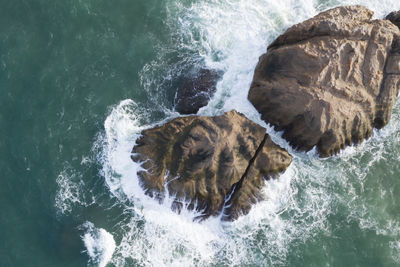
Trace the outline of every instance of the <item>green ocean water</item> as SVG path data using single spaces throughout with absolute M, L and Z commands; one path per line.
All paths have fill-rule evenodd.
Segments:
M 232 224 L 223 224 L 213 221 L 200 224 L 191 222 L 191 213 L 177 216 L 164 207 L 159 208 L 135 190 L 130 191 L 136 180 L 135 167 L 129 158 L 129 152 L 139 131 L 156 123 L 178 116 L 173 107 L 177 78 L 194 66 L 206 66 L 220 70 L 224 75 L 210 104 L 199 112 L 204 115 L 217 114 L 235 108 L 262 125 L 259 116 L 245 98 L 258 56 L 265 51 L 267 45 L 288 27 L 332 6 L 354 3 L 368 5 L 379 19 L 392 10 L 400 10 L 400 3 L 395 0 L 374 1 L 248 0 L 215 1 L 163 0 L 70 0 L 60 1 L 38 0 L 0 1 L 0 266 L 127 266 L 400 266 L 400 101 L 395 106 L 390 124 L 360 146 L 348 148 L 338 156 L 323 161 L 311 153 L 306 154 L 293 151 L 272 129 L 268 128 L 275 141 L 289 149 L 294 156 L 293 164 L 280 180 L 271 182 L 266 190 L 269 200 L 256 206 L 250 215 Z

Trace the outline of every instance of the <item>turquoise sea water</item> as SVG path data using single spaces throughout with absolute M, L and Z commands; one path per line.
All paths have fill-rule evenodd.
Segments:
M 145 196 L 137 184 L 137 165 L 130 160 L 129 153 L 140 130 L 178 116 L 173 109 L 176 79 L 191 67 L 201 65 L 219 70 L 224 74 L 209 105 L 199 111 L 200 115 L 215 115 L 234 108 L 264 126 L 257 113 L 246 98 L 255 65 L 269 43 L 288 27 L 331 7 L 346 4 L 363 4 L 374 10 L 376 18 L 381 18 L 389 12 L 400 9 L 400 2 L 396 0 L 323 1 L 311 0 L 203 0 L 70 0 L 60 1 L 38 0 L 0 1 L 0 251 L 0 266 L 320 266 L 400 266 L 400 113 L 400 101 L 395 106 L 390 124 L 360 146 L 348 148 L 338 156 L 322 160 L 312 152 L 306 154 L 293 151 L 281 137 L 268 126 L 268 131 L 276 142 L 288 149 L 294 156 L 293 164 L 279 180 L 271 181 L 264 190 L 269 200 L 257 204 L 248 215 L 233 223 L 222 224 L 216 220 L 211 219 L 200 224 L 192 222 L 193 214 L 187 210 L 178 215 L 170 211 L 168 200 L 161 206 Z

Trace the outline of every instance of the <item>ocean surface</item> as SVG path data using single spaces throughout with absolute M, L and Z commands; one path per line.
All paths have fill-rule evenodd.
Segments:
M 0 266 L 319 266 L 400 266 L 400 99 L 395 106 L 390 123 L 382 130 L 374 132 L 372 138 L 358 146 L 346 148 L 340 155 L 325 159 L 318 158 L 313 151 L 304 154 L 292 150 L 276 131 L 261 121 L 260 116 L 246 98 L 258 56 L 265 52 L 268 44 L 289 27 L 331 7 L 348 4 L 364 4 L 375 12 L 375 18 L 382 18 L 391 11 L 400 10 L 400 1 L 396 0 L 298 0 L 0 0 Z M 179 77 L 195 65 L 217 69 L 223 74 L 213 98 L 198 114 L 213 115 L 235 109 L 267 128 L 274 141 L 289 150 L 294 157 L 292 165 L 278 180 L 269 181 L 264 190 L 268 199 L 255 205 L 249 214 L 232 223 L 225 223 L 212 219 L 200 223 L 192 222 L 195 213 L 184 210 L 180 216 L 169 210 L 170 200 L 160 205 L 145 195 L 139 186 L 136 173 L 140 167 L 130 160 L 130 152 L 140 131 L 180 115 L 174 111 L 174 98 Z

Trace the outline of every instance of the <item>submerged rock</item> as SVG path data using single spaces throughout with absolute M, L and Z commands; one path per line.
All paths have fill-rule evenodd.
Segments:
M 175 99 L 175 108 L 179 113 L 184 114 L 193 114 L 197 113 L 200 108 L 207 105 L 210 99 L 214 93 L 216 89 L 216 85 L 218 80 L 220 76 L 218 72 L 213 70 L 201 68 L 200 70 L 187 73 L 185 75 L 179 83 L 178 88 Z
M 391 12 L 385 19 L 390 21 L 394 24 L 400 28 L 400 11 L 394 11 L 396 12 Z
M 388 20 L 371 20 L 373 12 L 362 6 L 346 6 L 329 10 L 290 28 L 270 45 L 266 54 L 262 55 L 256 68 L 248 98 L 262 115 L 263 120 L 273 125 L 277 131 L 284 131 L 283 136 L 295 147 L 305 152 L 316 146 L 320 155 L 324 157 L 337 153 L 347 145 L 359 142 L 371 136 L 373 127 L 381 128 L 387 124 L 391 115 L 392 107 L 399 92 L 400 84 L 400 30 Z
M 209 117 L 194 116 L 177 118 L 159 127 L 143 131 L 132 151 L 132 159 L 137 162 L 142 162 L 142 166 L 145 170 L 138 173 L 143 188 L 147 194 L 162 200 L 167 193 L 175 198 L 173 208 L 179 212 L 184 203 L 189 203 L 188 208 L 202 211 L 202 218 L 219 215 L 223 211 L 223 220 L 232 220 L 249 211 L 252 204 L 261 198 L 260 190 L 264 184 L 264 179 L 268 179 L 285 170 L 291 162 L 291 157 L 285 150 L 274 144 L 266 133 L 266 129 L 249 120 L 243 115 L 235 111 L 230 111 L 221 116 Z

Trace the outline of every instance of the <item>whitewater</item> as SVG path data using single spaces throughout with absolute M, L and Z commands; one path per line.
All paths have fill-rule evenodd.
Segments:
M 82 157 L 81 164 L 99 164 L 101 175 L 104 179 L 105 195 L 90 191 L 84 182 L 86 174 L 77 173 L 68 166 L 57 176 L 58 190 L 54 204 L 60 213 L 74 214 L 74 210 L 83 209 L 98 201 L 105 210 L 110 210 L 117 206 L 124 210 L 124 219 L 107 228 L 88 221 L 80 226 L 89 265 L 100 266 L 279 266 L 295 265 L 297 256 L 303 259 L 321 256 L 302 254 L 303 250 L 311 248 L 313 240 L 321 240 L 321 244 L 341 238 L 336 235 L 338 228 L 350 225 L 365 232 L 381 237 L 382 255 L 387 259 L 387 266 L 400 264 L 400 221 L 393 214 L 391 203 L 395 203 L 396 191 L 384 178 L 400 165 L 400 100 L 394 106 L 391 121 L 383 130 L 374 130 L 373 137 L 359 145 L 347 148 L 338 155 L 327 159 L 320 159 L 315 152 L 301 153 L 293 150 L 278 132 L 261 120 L 260 115 L 246 98 L 258 58 L 275 38 L 289 27 L 313 16 L 322 11 L 340 5 L 363 4 L 375 12 L 374 18 L 382 18 L 391 11 L 400 10 L 400 2 L 396 0 L 337 1 L 295 0 L 212 0 L 192 2 L 166 0 L 167 18 L 165 22 L 172 33 L 172 43 L 157 43 L 158 54 L 156 60 L 146 63 L 140 73 L 141 85 L 152 103 L 147 107 L 142 107 L 133 99 L 123 99 L 110 108 L 102 130 L 98 133 L 88 157 Z M 131 150 L 141 131 L 180 116 L 166 101 L 167 88 L 187 67 L 196 64 L 221 71 L 223 75 L 217 86 L 217 91 L 207 106 L 200 109 L 198 115 L 216 115 L 235 109 L 253 121 L 265 127 L 275 142 L 289 151 L 293 156 L 293 162 L 286 172 L 277 179 L 269 181 L 263 190 L 266 200 L 256 204 L 248 214 L 233 222 L 223 223 L 217 218 L 211 218 L 203 222 L 193 222 L 196 212 L 185 209 L 179 215 L 171 211 L 172 199 L 166 198 L 162 204 L 144 194 L 139 184 L 137 173 L 142 167 L 130 159 Z M 322 245 L 317 249 L 322 255 L 332 253 Z M 161 119 L 154 120 L 154 114 L 162 114 Z

